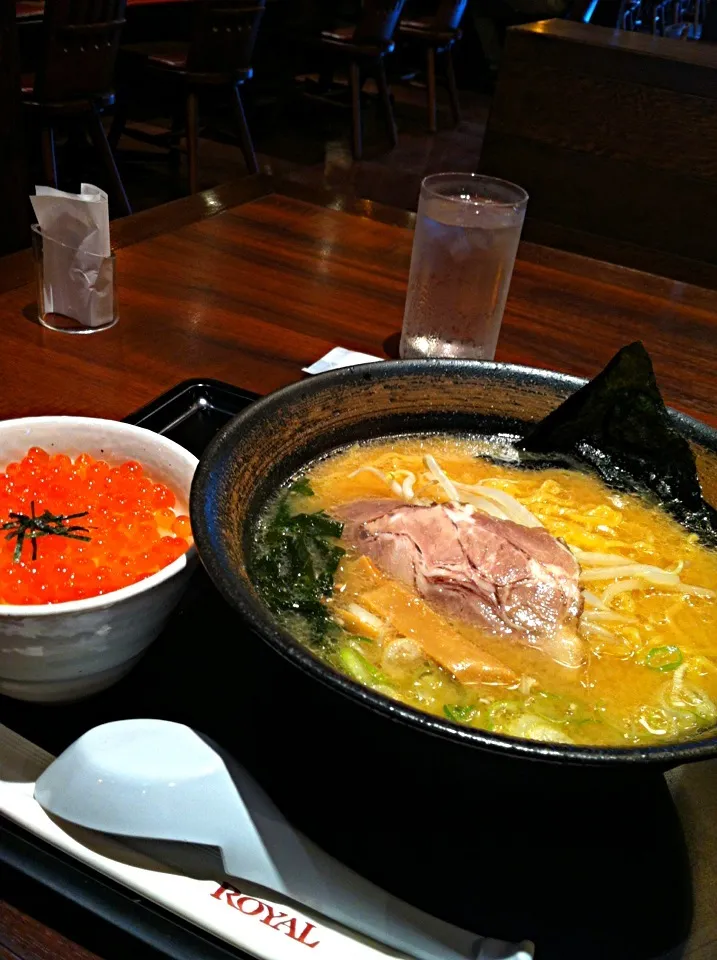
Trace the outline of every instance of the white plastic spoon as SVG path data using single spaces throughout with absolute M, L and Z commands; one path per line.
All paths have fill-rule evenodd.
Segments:
M 534 951 L 529 943 L 515 945 L 479 937 L 422 912 L 387 893 L 337 862 L 291 826 L 244 768 L 230 760 L 231 774 L 224 760 L 208 741 L 184 725 L 150 719 L 113 722 L 94 728 L 66 749 L 42 774 L 35 785 L 34 797 L 47 812 L 77 825 L 118 836 L 202 844 L 219 848 L 227 875 L 277 891 L 350 928 L 422 960 L 531 960 Z

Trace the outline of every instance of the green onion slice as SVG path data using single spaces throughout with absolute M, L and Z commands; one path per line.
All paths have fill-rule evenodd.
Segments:
M 457 705 L 444 705 L 443 710 L 446 717 L 450 720 L 457 723 L 466 723 L 472 718 L 475 712 L 475 707 L 468 705 Z
M 382 685 L 390 687 L 391 685 L 387 677 L 365 657 L 356 650 L 349 646 L 345 646 L 340 649 L 339 656 L 341 663 L 345 670 L 352 678 L 365 685 L 370 686 Z
M 582 724 L 595 720 L 594 711 L 590 710 L 587 706 L 578 700 L 566 696 L 545 692 L 539 692 L 529 704 L 530 710 L 542 719 L 556 724 Z
M 653 648 L 649 650 L 645 658 L 645 665 L 651 669 L 663 672 L 669 672 L 674 670 L 683 663 L 683 655 L 679 647 L 672 645 L 666 645 Z
M 524 702 L 517 700 L 499 700 L 492 703 L 488 709 L 488 715 L 486 727 L 491 731 L 496 729 L 496 725 L 500 725 L 504 722 L 514 718 L 521 714 L 524 709 Z

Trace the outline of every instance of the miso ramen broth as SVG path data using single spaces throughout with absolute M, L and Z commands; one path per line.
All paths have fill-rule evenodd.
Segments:
M 532 469 L 491 442 L 477 439 L 423 436 L 398 438 L 346 448 L 310 466 L 269 508 L 258 529 L 253 578 L 265 601 L 299 641 L 335 669 L 390 698 L 460 724 L 529 739 L 586 745 L 630 746 L 682 740 L 699 735 L 717 723 L 717 555 L 648 500 L 611 490 L 594 476 L 575 469 Z

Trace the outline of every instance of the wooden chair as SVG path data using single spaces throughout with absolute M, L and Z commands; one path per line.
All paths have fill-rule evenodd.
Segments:
M 343 61 L 348 64 L 350 81 L 352 110 L 352 143 L 354 159 L 361 160 L 363 149 L 361 91 L 366 79 L 372 75 L 377 82 L 381 104 L 391 145 L 395 147 L 398 139 L 390 92 L 385 70 L 384 57 L 394 51 L 394 35 L 406 0 L 365 0 L 361 18 L 356 26 L 321 32 L 319 46 L 324 52 L 333 66 Z
M 23 120 L 20 96 L 20 63 L 15 12 L 11 4 L 3 4 L 0 8 L 0 208 L 2 212 L 2 228 L 0 232 L 0 256 L 30 245 L 30 207 L 28 199 L 29 189 L 25 159 Z
M 41 20 L 44 13 L 44 0 L 17 0 L 15 11 L 17 20 L 21 22 L 25 22 L 33 20 Z
M 437 130 L 436 65 L 437 56 L 441 54 L 445 70 L 445 77 L 455 126 L 460 122 L 460 108 L 453 61 L 452 50 L 454 45 L 461 37 L 460 23 L 467 5 L 467 0 L 441 0 L 435 15 L 421 18 L 401 20 L 399 26 L 399 36 L 411 42 L 422 45 L 426 50 L 427 72 L 427 96 L 429 123 L 429 131 L 434 134 Z
M 198 187 L 199 95 L 203 90 L 225 87 L 231 92 L 241 148 L 249 173 L 257 173 L 259 169 L 239 87 L 253 76 L 251 62 L 261 19 L 265 9 L 265 0 L 196 0 L 191 38 L 188 43 L 179 42 L 135 44 L 123 48 L 123 55 L 142 60 L 148 79 L 153 73 L 173 78 L 181 88 L 184 100 L 190 193 L 197 193 Z M 126 113 L 123 106 L 117 114 L 110 137 L 112 143 L 117 144 L 125 125 Z M 179 123 L 174 122 L 173 135 L 178 141 L 180 133 Z
M 45 176 L 50 185 L 57 186 L 57 168 L 55 152 L 55 127 L 60 122 L 82 126 L 87 130 L 108 174 L 111 194 L 125 214 L 132 212 L 102 122 L 102 112 L 114 104 L 113 78 L 122 29 L 125 22 L 125 0 L 95 0 L 91 3 L 68 0 L 46 0 L 41 37 L 41 50 L 36 73 L 22 78 L 22 93 L 24 105 L 40 125 Z

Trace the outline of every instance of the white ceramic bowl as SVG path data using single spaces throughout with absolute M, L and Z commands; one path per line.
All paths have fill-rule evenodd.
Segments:
M 0 693 L 16 698 L 40 702 L 75 700 L 103 690 L 128 672 L 159 633 L 185 587 L 197 558 L 193 546 L 187 553 L 153 575 L 127 587 L 104 595 L 52 605 L 0 605 Z M 173 441 L 145 429 L 116 421 L 79 417 L 35 417 L 0 422 L 0 468 L 21 458 L 31 446 L 39 446 L 51 453 L 64 453 L 74 458 L 83 451 L 116 465 L 130 459 L 139 461 L 153 480 L 167 484 L 176 493 L 180 512 L 187 512 L 191 483 L 198 459 Z

